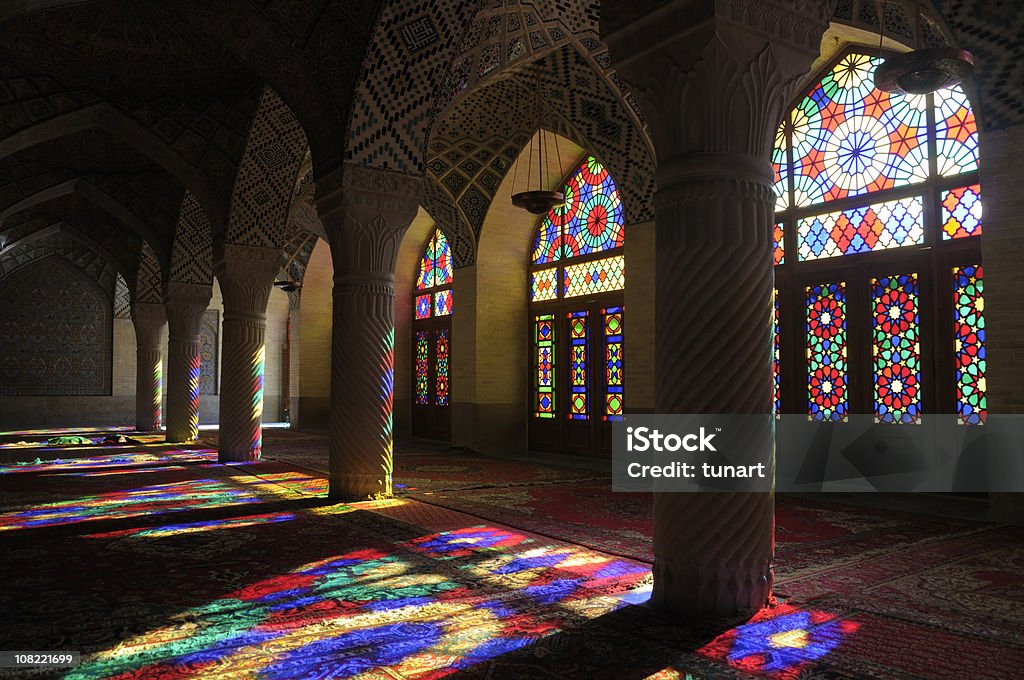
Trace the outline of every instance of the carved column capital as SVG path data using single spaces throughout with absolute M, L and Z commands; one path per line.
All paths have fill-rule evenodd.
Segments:
M 317 211 L 329 237 L 337 282 L 339 272 L 344 277 L 346 272 L 372 273 L 391 279 L 401 238 L 415 216 L 421 201 L 422 178 L 346 164 L 340 178 L 335 180 L 332 186 L 318 184 Z
M 671 180 L 664 162 L 682 155 L 704 152 L 727 152 L 767 159 L 775 130 L 802 77 L 819 52 L 821 39 L 831 14 L 833 0 L 717 0 L 713 1 L 677 0 L 668 3 L 645 0 L 607 0 L 602 5 L 602 37 L 609 46 L 614 66 L 632 89 L 647 118 L 659 160 L 659 187 Z
M 172 281 L 167 283 L 165 308 L 169 327 L 169 333 L 172 338 L 184 336 L 190 339 L 199 333 L 199 326 L 202 315 L 208 306 L 212 295 L 212 287 L 208 285 Z
M 249 246 L 237 244 L 225 244 L 222 257 L 214 266 L 215 274 L 219 282 L 224 301 L 226 319 L 229 313 L 265 315 L 266 307 L 274 281 L 283 263 L 281 251 L 277 249 Z
M 163 304 L 135 302 L 131 307 L 131 315 L 136 334 L 137 343 L 140 348 L 154 349 L 159 345 L 160 331 L 167 322 L 166 308 Z

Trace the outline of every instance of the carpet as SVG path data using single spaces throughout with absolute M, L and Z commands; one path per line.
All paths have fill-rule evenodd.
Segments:
M 0 589 L 0 649 L 75 649 L 84 652 L 84 664 L 61 677 L 234 678 L 348 677 L 384 668 L 394 678 L 439 678 L 528 645 L 626 605 L 618 596 L 650 578 L 647 566 L 405 499 L 336 506 L 309 492 L 309 472 L 273 462 L 236 466 L 208 465 L 199 467 L 135 466 L 130 474 L 64 477 L 70 499 L 53 502 L 51 480 L 41 473 L 0 475 L 0 491 L 15 490 L 24 500 L 35 493 L 35 503 L 0 507 L 0 533 L 4 541 L 5 588 Z

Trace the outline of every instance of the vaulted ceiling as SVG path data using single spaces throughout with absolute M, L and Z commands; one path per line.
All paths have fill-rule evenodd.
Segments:
M 471 264 L 486 212 L 511 164 L 535 130 L 538 98 L 545 113 L 543 124 L 603 157 L 621 186 L 629 222 L 651 217 L 655 160 L 643 118 L 599 37 L 600 0 L 38 0 L 0 2 L 0 277 L 48 247 L 93 268 L 106 281 L 117 270 L 133 285 L 145 250 L 166 277 L 209 278 L 211 243 L 252 222 L 286 220 L 274 233 L 287 276 L 300 279 L 316 238 L 324 236 L 312 203 L 317 182 L 349 163 L 425 176 L 423 204 L 451 238 L 458 265 Z M 910 0 L 885 3 L 885 34 L 909 44 L 961 44 L 977 55 L 976 107 L 983 125 L 991 129 L 1024 124 L 1024 11 L 1016 0 L 937 0 L 922 21 L 915 20 Z M 834 22 L 877 34 L 881 25 L 875 0 L 835 0 Z M 292 201 L 287 210 L 262 209 L 261 202 Z M 98 269 L 87 250 L 107 263 Z

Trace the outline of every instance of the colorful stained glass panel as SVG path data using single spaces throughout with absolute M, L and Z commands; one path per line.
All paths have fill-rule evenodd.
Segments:
M 415 308 L 416 319 L 423 319 L 430 318 L 431 314 L 431 296 L 427 294 L 425 295 L 420 295 L 416 297 Z
M 624 273 L 624 256 L 617 256 L 583 263 L 569 265 L 564 268 L 564 297 L 568 298 L 623 289 L 625 284 Z
M 421 290 L 436 286 L 450 284 L 453 280 L 453 263 L 450 246 L 446 237 L 438 228 L 434 232 L 427 244 L 424 255 L 421 259 L 416 289 Z
M 793 170 L 796 206 L 803 206 L 902 186 L 926 179 L 928 175 L 927 132 L 927 96 L 888 94 L 873 87 L 874 71 L 884 60 L 862 54 L 848 54 L 828 73 L 793 111 Z
M 534 322 L 535 378 L 535 416 L 543 418 L 551 418 L 555 416 L 554 329 L 554 314 L 536 315 Z
M 806 289 L 808 380 L 808 413 L 812 419 L 824 421 L 837 421 L 845 419 L 848 409 L 847 383 L 846 302 L 844 282 L 811 286 Z
M 449 329 L 439 329 L 436 335 L 436 371 L 435 394 L 435 404 L 438 406 L 447 406 L 449 402 Z
M 434 293 L 434 312 L 435 316 L 444 316 L 451 315 L 453 310 L 453 291 L 449 289 Z
M 934 94 L 935 102 L 937 170 L 941 176 L 951 176 L 978 169 L 978 133 L 976 121 L 966 94 L 959 85 L 949 89 L 939 90 Z
M 773 252 L 774 264 L 779 265 L 784 264 L 785 260 L 784 245 L 784 224 L 780 222 L 774 225 L 773 236 L 774 243 Z
M 429 354 L 430 350 L 429 335 L 428 331 L 418 331 L 416 334 L 416 366 L 415 370 L 416 386 L 416 403 L 420 405 L 425 405 L 429 403 Z
M 981 266 L 971 265 L 953 268 L 954 322 L 954 341 L 957 399 L 957 411 L 960 422 L 966 424 L 983 424 L 987 415 L 986 356 L 986 338 L 983 289 L 983 271 Z
M 567 417 L 577 420 L 588 420 L 589 369 L 588 356 L 588 311 L 583 311 L 567 313 L 570 344 L 570 411 Z
M 623 312 L 622 307 L 612 307 L 601 310 L 604 318 L 605 364 L 605 412 L 603 416 L 603 420 L 618 421 L 623 420 L 624 398 L 624 379 L 623 370 L 624 366 L 623 349 Z
M 594 156 L 589 156 L 581 165 L 573 177 L 567 181 L 563 189 L 566 199 L 564 203 L 554 208 L 543 218 L 534 243 L 532 262 L 536 264 L 546 264 L 566 258 L 614 249 L 623 246 L 623 227 L 624 217 L 621 199 L 615 183 L 605 167 Z
M 903 199 L 801 219 L 797 222 L 799 256 L 802 261 L 888 249 L 923 243 L 924 238 L 923 217 L 923 200 L 919 197 L 909 197 Z
M 877 421 L 887 423 L 917 423 L 921 413 L 921 371 L 918 296 L 918 278 L 916 272 L 873 279 L 872 284 L 874 400 L 874 413 Z
M 536 302 L 550 300 L 557 298 L 557 267 L 548 269 L 536 271 L 531 273 L 531 301 Z
M 942 200 L 943 239 L 947 240 L 980 235 L 982 231 L 982 204 L 980 194 L 980 185 L 975 185 L 953 189 L 944 193 Z

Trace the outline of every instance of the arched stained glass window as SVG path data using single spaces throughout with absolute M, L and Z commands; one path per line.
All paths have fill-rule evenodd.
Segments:
M 587 156 L 564 183 L 565 203 L 553 209 L 541 219 L 534 238 L 530 268 L 531 331 L 530 364 L 532 368 L 531 418 L 530 447 L 590 455 L 610 449 L 610 421 L 622 420 L 624 409 L 624 325 L 623 294 L 625 279 L 623 208 L 617 186 L 606 168 L 594 156 Z
M 453 291 L 454 271 L 449 242 L 441 230 L 436 228 L 428 239 L 419 262 L 414 297 L 413 348 L 413 435 L 434 439 L 447 439 L 450 435 L 450 379 L 451 319 L 454 303 Z
M 964 424 L 984 422 L 984 327 L 979 237 L 983 226 L 981 188 L 978 179 L 978 132 L 970 102 L 960 86 L 927 95 L 888 94 L 873 87 L 873 76 L 884 58 L 857 49 L 840 56 L 796 103 L 778 129 L 772 158 L 777 199 L 774 230 L 776 277 L 776 410 L 805 413 L 817 420 L 842 421 L 848 413 L 873 413 L 881 423 L 917 423 L 923 413 L 957 413 Z

